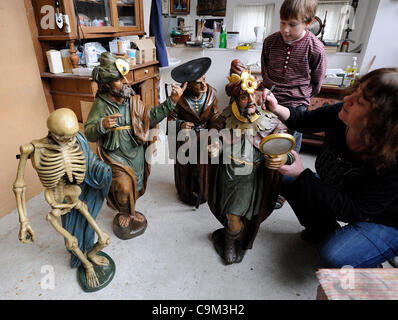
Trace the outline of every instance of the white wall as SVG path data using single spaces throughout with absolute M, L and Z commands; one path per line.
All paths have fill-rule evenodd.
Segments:
M 362 60 L 361 72 L 364 72 L 368 67 L 374 55 L 377 56 L 371 70 L 383 67 L 398 67 L 398 0 L 381 0 L 379 1 L 372 1 L 371 13 L 373 16 L 373 24 L 370 20 L 368 26 L 370 35 L 361 56 Z
M 151 4 L 152 0 L 143 0 L 143 5 L 144 23 L 144 28 L 147 36 L 149 36 L 149 24 L 150 18 Z

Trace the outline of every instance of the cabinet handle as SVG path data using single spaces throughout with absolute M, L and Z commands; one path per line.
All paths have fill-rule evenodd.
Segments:
M 147 68 L 144 72 L 145 74 L 149 73 L 149 70 Z

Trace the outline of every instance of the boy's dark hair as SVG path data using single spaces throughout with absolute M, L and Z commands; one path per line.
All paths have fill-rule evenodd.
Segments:
M 280 11 L 280 19 L 283 20 L 295 19 L 300 20 L 306 23 L 310 23 L 314 19 L 318 4 L 318 0 L 285 0 L 282 5 Z

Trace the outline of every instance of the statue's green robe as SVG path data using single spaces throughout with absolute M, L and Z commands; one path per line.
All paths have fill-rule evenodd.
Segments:
M 227 213 L 240 216 L 244 224 L 243 249 L 250 249 L 257 234 L 260 224 L 273 212 L 280 187 L 281 177 L 278 171 L 266 169 L 264 156 L 259 149 L 260 140 L 272 133 L 287 133 L 288 129 L 276 116 L 268 111 L 262 111 L 261 116 L 253 123 L 243 124 L 233 116 L 231 106 L 228 106 L 218 119 L 218 127 L 230 129 L 231 135 L 222 136 L 223 149 L 220 158 L 220 164 L 212 165 L 210 174 L 208 204 L 213 214 L 225 227 L 227 223 Z M 232 134 L 233 129 L 242 129 L 242 136 L 236 136 Z M 223 164 L 223 156 L 230 162 Z M 252 130 L 252 135 L 246 130 Z
M 113 101 L 105 94 L 100 94 L 96 99 L 89 114 L 85 127 L 85 134 L 88 140 L 92 142 L 99 142 L 98 149 L 98 154 L 101 159 L 112 167 L 113 177 L 112 186 L 108 198 L 108 204 L 116 210 L 120 212 L 127 212 L 132 214 L 135 206 L 135 200 L 145 192 L 146 185 L 150 172 L 150 160 L 151 152 L 147 152 L 147 159 L 145 159 L 146 150 L 155 141 L 156 137 L 150 130 L 168 115 L 175 107 L 170 98 L 156 107 L 152 107 L 145 106 L 138 95 L 133 96 L 130 100 L 126 99 L 122 104 L 118 104 Z M 119 113 L 124 116 L 117 119 L 117 126 L 122 127 L 131 126 L 131 129 L 118 130 L 104 129 L 102 123 L 104 118 L 115 113 Z M 130 180 L 132 189 L 127 191 L 130 193 L 129 199 L 130 209 L 122 208 L 123 206 L 118 199 L 118 194 L 122 193 L 120 186 L 116 187 L 116 181 L 123 186 L 123 190 L 130 185 Z

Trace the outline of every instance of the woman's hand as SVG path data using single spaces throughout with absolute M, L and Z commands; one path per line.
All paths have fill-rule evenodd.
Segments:
M 273 112 L 275 112 L 276 109 L 278 105 L 278 101 L 277 100 L 271 91 L 265 88 L 263 92 L 263 100 L 267 101 L 266 102 L 263 106 L 263 110 L 267 104 L 269 110 Z
M 265 103 L 263 106 L 264 111 L 267 108 L 264 106 L 267 106 L 269 110 L 270 111 L 277 115 L 278 117 L 282 122 L 287 120 L 290 116 L 290 110 L 287 108 L 281 105 L 279 105 L 277 100 L 271 91 L 267 89 L 264 89 L 263 94 L 263 101 L 264 99 Z
M 187 87 L 187 82 L 185 82 L 183 86 L 184 87 L 181 87 L 173 83 L 172 85 L 171 83 L 172 89 L 171 95 L 171 99 L 173 103 L 173 104 L 177 104 L 177 103 L 181 97 L 183 93 Z
M 296 178 L 304 171 L 304 167 L 300 158 L 296 151 L 292 150 L 291 153 L 294 155 L 295 159 L 294 163 L 291 165 L 285 165 L 281 166 L 278 170 L 282 175 L 288 176 Z

